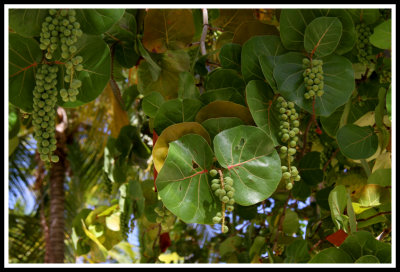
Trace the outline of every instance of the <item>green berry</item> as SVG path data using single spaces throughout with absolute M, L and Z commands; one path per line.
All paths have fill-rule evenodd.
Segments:
M 214 218 L 212 219 L 215 224 L 217 224 L 221 222 L 221 217 L 215 216 L 216 217 L 212 217 Z
M 211 176 L 212 177 L 216 177 L 218 173 L 218 171 L 214 169 L 211 169 L 213 170 L 209 170 L 211 171 L 209 172 Z
M 229 197 L 227 196 L 223 196 L 221 199 L 221 200 L 223 203 L 227 203 L 229 201 Z
M 288 183 L 287 182 L 286 187 L 287 190 L 291 190 L 293 188 L 293 184 L 292 183 Z
M 214 191 L 220 188 L 220 185 L 219 184 L 215 184 L 215 183 L 211 185 L 211 189 Z

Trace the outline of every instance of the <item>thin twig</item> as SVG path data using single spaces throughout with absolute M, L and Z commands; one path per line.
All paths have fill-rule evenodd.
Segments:
M 339 148 L 337 148 L 326 163 L 324 165 L 322 171 L 325 172 L 328 166 L 331 161 L 337 154 L 339 150 Z

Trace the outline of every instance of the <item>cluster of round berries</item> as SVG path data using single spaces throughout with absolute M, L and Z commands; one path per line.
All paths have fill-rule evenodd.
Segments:
M 62 52 L 61 56 L 66 60 L 70 55 L 78 50 L 74 45 L 77 41 L 78 37 L 81 37 L 83 33 L 80 28 L 80 24 L 76 20 L 76 14 L 75 10 L 71 10 L 63 9 L 59 11 L 55 9 L 49 9 L 49 16 L 45 17 L 45 22 L 42 23 L 40 38 L 40 46 L 41 50 L 47 50 L 45 57 L 48 59 L 52 59 L 54 53 L 58 47 L 58 44 L 61 43 L 61 48 Z
M 367 55 L 368 56 L 372 54 L 372 46 L 369 41 L 369 37 L 371 36 L 372 32 L 371 28 L 369 27 L 364 23 L 361 23 L 356 25 L 355 29 L 357 34 L 356 47 L 358 51 L 358 53 L 357 57 L 360 62 L 364 64 L 368 63 Z
M 305 86 L 307 91 L 303 94 L 306 99 L 314 98 L 315 96 L 316 95 L 320 97 L 324 94 L 324 84 L 323 79 L 324 79 L 322 66 L 324 61 L 315 59 L 314 58 L 311 62 L 308 58 L 304 58 L 303 61 L 303 68 L 305 69 L 303 73 L 304 81 Z
M 220 201 L 226 204 L 227 204 L 226 209 L 229 211 L 233 211 L 234 207 L 235 200 L 234 199 L 234 194 L 235 190 L 233 187 L 233 179 L 229 177 L 224 177 L 223 185 L 218 177 L 212 180 L 211 188 L 216 196 L 219 197 Z M 216 170 L 214 169 L 210 171 L 210 175 L 213 177 L 217 177 Z
M 161 224 L 162 231 L 166 231 L 170 230 L 170 226 L 169 226 L 167 221 L 172 217 L 173 217 L 173 215 L 169 210 L 164 208 L 162 209 L 158 207 L 157 206 L 154 210 L 157 214 L 156 222 L 160 224 Z
M 296 148 L 298 140 L 299 128 L 298 114 L 296 111 L 295 106 L 293 102 L 287 102 L 284 98 L 280 96 L 277 100 L 277 108 L 279 108 L 280 116 L 280 130 L 279 135 L 283 143 L 287 143 L 287 146 L 283 145 L 280 149 L 280 158 L 283 159 L 287 158 L 289 166 L 294 160 L 294 155 L 296 152 Z M 298 171 L 296 167 L 292 165 L 289 170 L 287 166 L 282 166 L 283 177 L 287 184 L 287 189 L 290 190 L 293 185 L 292 183 L 293 179 L 296 181 L 300 180 L 300 176 L 298 175 Z
M 66 102 L 70 101 L 72 102 L 76 101 L 76 97 L 79 93 L 78 89 L 82 84 L 81 80 L 74 78 L 74 74 L 76 75 L 75 71 L 82 71 L 83 67 L 81 63 L 82 63 L 83 59 L 81 56 L 77 56 L 68 61 L 65 65 L 66 69 L 64 79 L 65 82 L 69 83 L 69 88 L 68 90 L 64 89 L 64 88 L 60 90 L 60 97 L 61 95 L 63 101 Z
M 216 224 L 220 223 L 222 219 L 222 215 L 221 212 L 217 212 L 216 216 L 214 217 L 213 218 L 213 222 Z M 227 233 L 229 230 L 229 228 L 225 225 L 224 224 L 222 232 L 225 233 Z
M 57 83 L 57 77 L 58 67 L 45 64 L 38 68 L 36 75 L 36 85 L 33 92 L 33 107 L 34 111 L 32 115 L 35 134 L 34 136 L 38 143 L 37 145 L 41 160 L 47 162 L 58 162 L 60 157 L 51 154 L 56 150 L 55 127 L 55 116 L 56 114 L 55 107 L 57 100 L 57 91 L 56 87 Z

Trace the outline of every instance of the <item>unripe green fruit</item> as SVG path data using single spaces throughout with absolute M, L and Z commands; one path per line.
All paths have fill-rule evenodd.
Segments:
M 294 148 L 289 148 L 288 152 L 290 155 L 294 155 L 296 153 L 296 149 Z
M 232 212 L 234 210 L 234 206 L 232 205 L 227 205 L 226 209 L 230 212 Z
M 224 226 L 223 229 L 222 233 L 223 231 L 223 233 L 227 233 L 229 230 L 227 226 Z
M 228 197 L 231 198 L 234 196 L 234 192 L 232 191 L 228 191 L 227 194 Z
M 214 218 L 212 219 L 215 224 L 222 222 L 221 221 L 221 217 L 215 216 L 216 217 L 212 217 Z
M 224 188 L 227 192 L 232 191 L 232 189 L 233 187 L 229 185 L 225 185 Z
M 280 149 L 281 154 L 282 153 L 286 153 L 287 151 L 288 150 L 286 146 L 282 146 Z
M 214 192 L 216 196 L 220 196 L 222 191 L 222 189 L 218 189 Z
M 211 189 L 214 191 L 220 188 L 220 185 L 219 184 L 215 184 L 215 183 L 211 185 Z
M 286 133 L 282 135 L 282 141 L 285 142 L 290 138 L 289 134 L 287 133 Z
M 228 186 L 233 186 L 233 181 L 230 177 L 229 180 L 227 177 L 225 180 L 225 184 L 230 185 Z
M 282 172 L 286 172 L 288 170 L 287 166 L 281 166 L 281 168 Z
M 280 108 L 279 111 L 281 113 L 285 113 L 286 111 L 286 109 L 284 108 Z
M 298 175 L 293 179 L 296 181 L 300 181 L 301 179 L 302 178 Z
M 230 198 L 227 204 L 232 205 L 236 202 L 235 201 L 232 197 L 231 200 Z
M 290 141 L 289 145 L 290 147 L 294 147 L 298 144 L 294 141 Z
M 316 93 L 312 90 L 311 91 L 310 89 L 309 94 L 312 98 L 315 94 Z
M 223 203 L 227 203 L 229 201 L 229 197 L 227 196 L 223 196 L 221 199 L 221 200 Z
M 293 184 L 292 183 L 288 183 L 287 182 L 286 187 L 287 190 L 291 190 L 293 188 Z
M 220 180 L 218 179 L 214 179 L 210 182 L 212 182 L 212 184 L 219 184 L 220 182 Z
M 211 176 L 212 177 L 216 177 L 218 173 L 218 171 L 214 169 L 211 169 L 213 170 L 209 170 L 211 171 L 209 172 Z
M 283 178 L 286 179 L 290 179 L 291 176 L 289 172 L 284 172 L 282 175 Z
M 319 90 L 319 89 L 318 85 L 313 85 L 313 91 L 315 91 L 315 92 Z

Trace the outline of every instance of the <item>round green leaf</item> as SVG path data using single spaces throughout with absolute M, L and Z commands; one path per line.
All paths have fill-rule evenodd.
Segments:
M 309 262 L 310 263 L 352 263 L 354 262 L 352 258 L 344 251 L 338 248 L 334 247 L 330 247 L 325 249 L 321 251 L 312 258 Z
M 276 101 L 274 101 L 274 94 L 271 88 L 264 81 L 258 80 L 252 80 L 247 84 L 246 89 L 246 100 L 250 110 L 252 116 L 257 126 L 263 130 L 272 140 L 274 145 L 275 146 L 279 145 L 278 137 L 278 133 L 280 130 L 280 120 L 279 118 L 280 114 L 276 107 Z
M 308 53 L 313 53 L 314 56 L 320 58 L 332 54 L 335 50 L 339 43 L 342 33 L 342 25 L 339 19 L 332 17 L 318 17 L 312 21 L 308 24 L 305 30 L 304 39 L 304 47 Z
M 280 159 L 274 147 L 272 139 L 262 130 L 256 127 L 243 125 L 221 131 L 214 139 L 213 144 L 216 158 L 220 164 L 224 169 L 224 176 L 230 176 L 234 181 L 233 187 L 235 188 L 235 202 L 241 205 L 248 206 L 262 201 L 271 196 L 277 187 L 282 175 Z
M 219 68 L 221 69 L 216 69 L 211 72 L 208 76 L 205 83 L 205 89 L 208 90 L 218 89 L 231 87 L 236 89 L 239 93 L 243 93 L 245 88 L 245 84 L 242 78 L 239 73 L 235 70 L 229 69 L 225 69 Z
M 321 153 L 313 151 L 315 152 L 310 152 L 305 155 L 300 161 L 299 166 L 299 172 L 302 179 L 302 180 L 310 186 L 315 186 L 323 180 L 323 173 L 321 169 L 321 165 L 320 154 Z
M 241 45 L 234 43 L 230 43 L 223 45 L 220 50 L 219 57 L 219 58 L 221 65 L 221 67 L 225 69 L 233 69 L 238 71 L 239 73 L 241 70 L 241 52 L 242 48 Z
M 32 38 L 25 38 L 17 34 L 11 33 L 9 35 L 9 102 L 26 112 L 31 112 L 33 109 L 33 91 L 35 84 L 35 78 L 34 76 L 37 68 L 37 64 L 42 60 L 42 51 L 40 50 L 38 42 Z
M 184 71 L 179 74 L 178 95 L 179 98 L 183 99 L 185 98 L 198 99 L 200 95 L 199 90 L 196 86 L 194 77 L 190 72 Z
M 201 109 L 202 105 L 201 101 L 193 99 L 175 99 L 164 102 L 161 106 L 157 112 L 154 118 L 154 128 L 158 135 L 167 127 L 174 124 L 185 122 L 189 122 L 194 121 L 197 113 Z
M 201 135 L 190 134 L 181 137 L 181 138 L 169 144 L 169 149 L 167 157 L 161 170 L 158 175 L 156 182 L 158 193 L 167 209 L 169 210 L 186 223 L 213 224 L 212 219 L 220 209 L 221 202 L 214 195 L 209 183 L 207 169 L 211 169 L 213 154 L 211 148 Z
M 125 10 L 123 9 L 76 9 L 76 17 L 81 26 L 82 31 L 87 34 L 95 35 L 99 35 L 105 32 L 111 28 L 123 15 Z
M 379 18 L 380 17 L 380 13 L 378 9 L 349 9 L 348 11 L 351 15 L 355 23 L 358 23 L 363 22 L 368 25 L 375 23 Z
M 356 125 L 351 124 L 347 124 L 338 130 L 336 137 L 339 147 L 342 153 L 347 157 L 353 159 L 363 159 L 368 158 L 373 155 L 376 151 L 378 147 L 378 137 L 375 133 L 373 128 L 370 126 L 361 127 Z
M 343 56 L 332 55 L 322 58 L 323 62 L 324 80 L 324 95 L 315 99 L 315 115 L 328 116 L 334 112 L 337 108 L 345 104 L 350 97 L 355 87 L 354 74 L 351 62 Z M 289 52 L 279 58 L 278 63 L 275 67 L 273 74 L 276 80 L 279 93 L 288 100 L 293 102 L 310 113 L 313 113 L 313 102 L 304 98 L 305 88 L 303 73 L 302 61 L 304 55 L 294 52 Z
M 310 259 L 310 255 L 308 252 L 308 246 L 306 241 L 301 239 L 293 241 L 290 245 L 287 246 L 286 252 L 285 250 L 286 257 L 284 261 L 286 263 L 305 263 Z
M 300 224 L 299 223 L 299 218 L 296 212 L 292 211 L 291 209 L 287 209 L 284 216 L 283 225 L 282 224 L 283 229 L 282 229 L 286 234 L 291 235 L 297 232 Z
M 246 106 L 245 100 L 241 93 L 234 88 L 232 87 L 225 87 L 227 88 L 222 88 L 210 90 L 208 90 L 200 95 L 200 99 L 204 104 L 208 104 L 214 101 L 221 100 L 226 101 L 230 101 L 237 104 L 242 104 L 240 105 Z
M 374 28 L 374 32 L 373 33 L 370 37 L 369 39 L 371 44 L 378 48 L 385 49 L 390 49 L 391 47 L 391 21 L 390 19 L 386 21 L 385 21 Z
M 355 263 L 380 263 L 378 258 L 376 256 L 370 255 L 365 255 L 361 257 L 356 260 Z
M 100 95 L 106 86 L 110 78 L 111 70 L 111 60 L 109 47 L 107 45 L 99 36 L 89 35 L 83 35 L 76 44 L 77 50 L 70 58 L 77 56 L 82 56 L 83 60 L 82 64 L 84 69 L 78 73 L 77 79 L 82 80 L 82 86 L 79 90 L 79 93 L 75 102 L 63 102 L 60 95 L 58 98 L 58 104 L 63 107 L 77 107 L 92 101 Z M 58 83 L 57 85 L 59 90 L 62 88 L 69 89 L 69 84 L 64 81 L 65 71 L 65 66 L 60 65 L 58 75 Z M 58 61 L 67 62 L 61 59 Z
M 130 68 L 136 64 L 140 56 L 135 49 L 135 43 L 137 31 L 137 28 L 135 16 L 127 12 L 125 12 L 122 18 L 116 23 L 105 33 L 105 37 L 107 42 L 114 43 L 115 49 L 115 58 L 122 66 L 126 68 Z
M 151 118 L 155 117 L 157 112 L 161 106 L 165 101 L 161 93 L 157 92 L 151 92 L 145 96 L 144 97 L 142 101 L 142 108 L 145 114 Z
M 219 133 L 224 130 L 230 128 L 240 125 L 244 124 L 242 120 L 240 118 L 234 117 L 221 117 L 219 118 L 211 118 L 201 123 L 202 126 L 206 129 L 210 136 L 211 140 Z
M 42 23 L 48 15 L 48 9 L 9 9 L 9 27 L 17 33 L 22 36 L 27 37 L 32 37 L 39 36 L 41 31 Z
M 264 76 L 259 62 L 259 57 L 262 55 L 271 56 L 275 56 L 283 54 L 287 51 L 285 49 L 282 45 L 279 37 L 274 35 L 266 35 L 264 36 L 255 36 L 246 41 L 242 47 L 241 60 L 242 65 L 241 69 L 244 81 L 247 83 L 251 80 L 264 80 Z
M 315 10 L 307 9 L 282 9 L 280 17 L 280 37 L 283 45 L 286 49 L 291 50 L 302 50 L 304 47 L 304 32 L 307 26 L 317 15 L 314 14 Z

